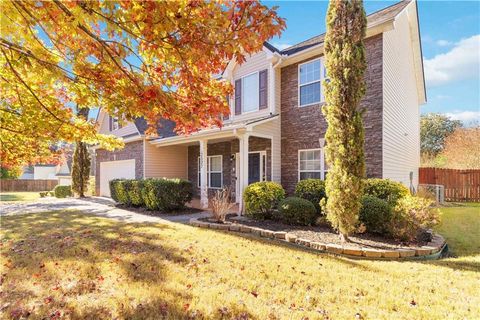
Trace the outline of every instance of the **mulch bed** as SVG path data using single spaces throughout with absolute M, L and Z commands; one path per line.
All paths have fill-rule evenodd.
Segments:
M 259 221 L 254 220 L 243 217 L 238 218 L 234 215 L 229 215 L 227 218 L 227 222 L 240 224 L 252 227 L 256 227 L 273 231 L 282 231 L 295 234 L 299 238 L 323 243 L 345 245 L 345 243 L 342 243 L 338 234 L 331 228 L 327 226 L 294 226 L 285 224 L 281 222 L 269 220 Z M 426 244 L 426 242 L 417 242 L 405 243 L 397 241 L 393 239 L 383 237 L 378 235 L 365 233 L 361 234 L 356 234 L 350 237 L 349 247 L 360 248 L 385 249 L 410 248 L 415 248 Z M 207 217 L 204 219 L 198 219 L 210 222 Z
M 114 206 L 120 209 L 123 209 L 138 213 L 151 216 L 159 216 L 166 215 L 173 216 L 189 214 L 193 214 L 203 212 L 204 210 L 188 207 L 185 208 L 181 210 L 171 212 L 167 212 L 158 210 L 148 210 L 147 208 L 141 207 L 136 207 L 128 206 L 121 204 L 117 204 Z

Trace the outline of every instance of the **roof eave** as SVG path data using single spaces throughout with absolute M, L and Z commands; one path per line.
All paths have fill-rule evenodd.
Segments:
M 284 67 L 298 62 L 323 53 L 324 41 L 308 48 L 290 55 L 282 55 L 283 60 L 280 67 Z M 368 27 L 366 33 L 366 39 L 382 33 L 392 30 L 394 27 L 394 19 L 390 19 Z

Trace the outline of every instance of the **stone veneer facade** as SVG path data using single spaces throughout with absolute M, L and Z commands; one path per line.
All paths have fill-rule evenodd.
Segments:
M 208 144 L 207 149 L 207 156 L 222 155 L 223 183 L 223 187 L 231 187 L 232 192 L 235 192 L 235 179 L 236 175 L 235 170 L 235 160 L 230 157 L 240 151 L 239 150 L 239 139 L 235 139 L 228 141 Z M 199 146 L 189 146 L 188 151 L 188 179 L 193 183 L 196 197 L 199 195 L 198 180 L 198 168 Z M 254 137 L 249 137 L 249 151 L 266 151 L 267 159 L 266 169 L 267 179 L 269 182 L 271 179 L 271 144 L 269 139 Z M 209 189 L 209 196 L 212 196 L 216 189 Z
M 143 157 L 144 153 L 143 146 L 143 140 L 127 143 L 123 149 L 111 152 L 103 149 L 97 149 L 96 152 L 96 180 L 95 178 L 96 194 L 99 195 L 100 193 L 100 163 L 110 161 L 135 159 L 135 179 L 143 178 Z
M 321 104 L 314 105 L 298 108 L 298 65 L 318 57 L 318 56 L 282 68 L 281 74 L 281 182 L 287 193 L 292 194 L 298 179 L 298 149 L 320 148 L 319 139 L 324 137 L 327 128 L 327 124 L 321 110 Z M 367 110 L 364 116 L 365 138 L 365 152 L 367 172 L 367 177 L 382 177 L 382 137 L 383 133 L 382 126 L 383 108 L 382 55 L 383 45 L 382 34 L 365 40 L 367 59 L 367 68 L 365 76 L 367 89 L 366 93 L 361 102 L 361 106 Z

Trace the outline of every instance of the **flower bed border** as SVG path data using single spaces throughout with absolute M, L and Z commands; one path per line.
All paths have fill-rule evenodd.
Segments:
M 283 231 L 274 231 L 245 225 L 237 223 L 231 223 L 221 224 L 212 222 L 202 221 L 197 218 L 191 218 L 189 224 L 193 226 L 218 230 L 245 233 L 251 234 L 255 236 L 284 242 L 319 252 L 323 252 L 355 258 L 390 260 L 417 259 L 437 259 L 447 245 L 443 236 L 438 234 L 434 234 L 432 241 L 423 246 L 416 248 L 382 249 L 362 248 L 351 247 L 344 245 L 318 242 L 298 237 L 295 234 Z

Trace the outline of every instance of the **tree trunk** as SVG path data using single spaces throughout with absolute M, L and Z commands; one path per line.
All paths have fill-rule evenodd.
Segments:
M 80 198 L 84 198 L 87 190 L 89 181 L 90 173 L 90 163 L 91 165 L 90 156 L 87 147 L 86 143 L 77 140 L 73 157 L 72 170 L 72 189 Z M 77 114 L 77 115 L 85 118 L 85 120 L 88 116 L 89 108 L 79 108 Z

